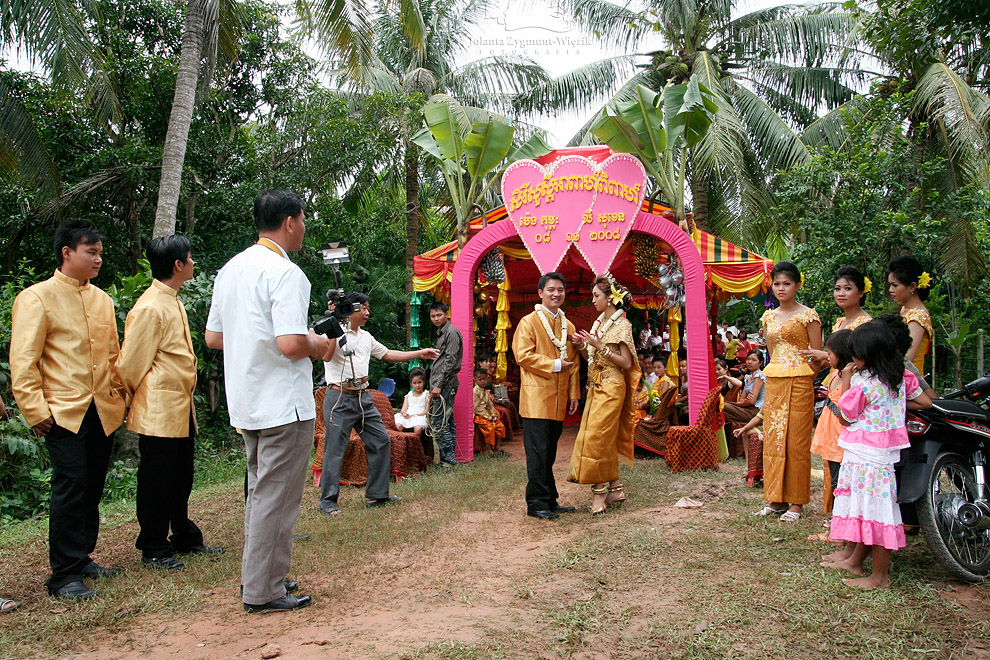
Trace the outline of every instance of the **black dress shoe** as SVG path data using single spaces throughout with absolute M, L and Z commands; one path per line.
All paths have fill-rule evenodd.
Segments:
M 401 503 L 402 497 L 391 495 L 386 498 L 367 500 L 366 503 L 366 507 L 379 507 Z
M 184 569 L 184 563 L 175 559 L 174 557 L 153 558 L 143 557 L 141 561 L 144 565 L 160 570 L 166 570 L 170 571 Z
M 537 518 L 543 520 L 555 520 L 559 518 L 559 514 L 549 510 L 527 510 L 527 515 L 531 517 Z
M 576 511 L 575 507 L 562 506 L 556 505 L 549 509 L 552 513 L 561 514 L 568 513 L 572 513 Z
M 82 581 L 73 581 L 57 589 L 53 589 L 49 588 L 49 594 L 53 597 L 63 599 L 84 600 L 88 600 L 96 595 L 96 591 L 85 586 Z
M 180 550 L 176 550 L 174 554 L 223 554 L 225 550 L 221 547 L 211 547 L 200 544 L 201 545 L 192 546 L 186 549 Z
M 100 566 L 94 562 L 92 562 L 82 569 L 83 576 L 88 578 L 95 579 L 107 577 L 114 577 L 118 575 L 123 571 L 119 568 L 107 568 Z
M 243 605 L 245 611 L 251 613 L 259 613 L 269 611 L 287 611 L 306 607 L 311 604 L 311 597 L 308 595 L 295 596 L 297 595 L 288 594 L 264 604 L 257 605 L 245 603 Z
M 298 590 L 300 584 L 296 581 L 287 579 L 282 582 L 287 593 L 293 593 Z M 243 596 L 243 585 L 240 585 L 240 592 Z

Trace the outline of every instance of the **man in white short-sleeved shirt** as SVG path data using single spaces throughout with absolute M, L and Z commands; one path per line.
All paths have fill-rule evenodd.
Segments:
M 370 317 L 370 305 L 368 295 L 358 292 L 349 292 L 340 303 L 356 309 L 347 317 L 346 331 L 342 337 L 330 341 L 330 352 L 325 363 L 325 377 L 328 384 L 324 400 L 325 446 L 320 484 L 321 492 L 319 511 L 328 516 L 341 515 L 338 500 L 340 489 L 340 472 L 352 429 L 359 435 L 365 447 L 368 466 L 366 489 L 366 506 L 377 507 L 400 501 L 399 497 L 389 494 L 390 464 L 390 440 L 381 417 L 367 389 L 370 357 L 393 362 L 437 358 L 437 349 L 422 349 L 415 351 L 398 351 L 388 349 L 363 328 Z
M 297 194 L 284 190 L 265 190 L 255 199 L 254 214 L 259 236 L 258 242 L 231 259 L 216 276 L 206 333 L 207 346 L 224 351 L 225 386 L 231 425 L 242 430 L 247 456 L 248 481 L 245 511 L 245 543 L 242 561 L 242 598 L 246 612 L 295 609 L 310 604 L 310 596 L 288 594 L 287 588 L 298 584 L 284 580 L 290 564 L 295 521 L 299 515 L 308 459 L 316 425 L 311 360 L 325 357 L 330 341 L 307 328 L 310 283 L 301 270 L 288 259 L 287 251 L 299 251 L 305 231 L 304 203 Z

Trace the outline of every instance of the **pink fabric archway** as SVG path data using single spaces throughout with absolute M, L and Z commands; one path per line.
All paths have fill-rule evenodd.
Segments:
M 454 266 L 451 289 L 451 321 L 461 332 L 465 338 L 462 364 L 458 379 L 459 385 L 454 407 L 454 418 L 457 429 L 456 459 L 460 462 L 473 461 L 473 406 L 472 397 L 474 358 L 473 303 L 473 286 L 479 266 L 485 255 L 498 245 L 517 236 L 512 222 L 504 221 L 489 225 L 468 242 L 461 251 Z M 697 248 L 686 233 L 664 217 L 640 211 L 633 224 L 632 230 L 649 234 L 666 242 L 673 248 L 681 262 L 684 271 L 686 344 L 694 349 L 688 351 L 689 416 L 691 423 L 695 423 L 708 390 L 709 374 L 709 351 L 704 348 L 710 345 L 706 312 L 705 274 L 703 262 Z M 537 302 L 537 293 L 533 291 L 533 300 Z

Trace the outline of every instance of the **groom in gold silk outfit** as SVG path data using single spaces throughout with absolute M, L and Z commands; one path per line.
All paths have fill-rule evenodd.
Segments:
M 553 467 L 565 415 L 577 412 L 580 395 L 578 352 L 569 339 L 576 331 L 560 309 L 565 297 L 565 279 L 560 273 L 553 272 L 542 276 L 537 286 L 541 302 L 534 311 L 521 319 L 513 336 L 513 352 L 521 374 L 519 413 L 522 418 L 528 480 L 526 491 L 527 515 L 546 520 L 558 519 L 560 513 L 574 512 L 574 507 L 559 507 Z
M 50 596 L 82 600 L 90 599 L 97 593 L 85 585 L 82 579 L 109 577 L 120 573 L 120 569 L 101 567 L 90 558 L 96 546 L 100 524 L 99 508 L 111 453 L 113 433 L 121 425 L 125 412 L 125 396 L 115 369 L 119 349 L 114 304 L 109 296 L 90 281 L 98 275 L 102 264 L 102 236 L 98 229 L 84 220 L 66 220 L 55 232 L 55 253 L 58 265 L 51 278 L 33 285 L 18 294 L 13 304 L 10 346 L 11 383 L 14 396 L 25 420 L 45 441 L 52 465 L 49 529 L 49 554 L 52 573 L 46 583 Z

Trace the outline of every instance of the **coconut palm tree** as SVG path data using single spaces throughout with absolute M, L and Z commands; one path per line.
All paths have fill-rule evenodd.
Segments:
M 631 99 L 639 84 L 659 92 L 668 84 L 679 84 L 694 76 L 712 92 L 719 109 L 706 137 L 691 149 L 689 167 L 693 214 L 698 225 L 739 239 L 741 217 L 751 218 L 768 205 L 767 184 L 777 170 L 808 161 L 811 155 L 794 131 L 813 122 L 819 109 L 836 107 L 856 96 L 852 85 L 860 74 L 849 66 L 855 52 L 844 47 L 855 18 L 837 2 L 772 7 L 735 16 L 737 0 L 644 0 L 635 7 L 606 0 L 558 0 L 559 6 L 587 31 L 627 53 L 584 66 L 535 89 L 517 101 L 522 110 L 544 110 L 549 107 L 578 107 L 578 103 L 603 100 L 608 104 Z M 593 116 L 571 143 L 590 143 Z M 569 91 L 576 86 L 581 88 L 579 95 Z
M 492 4 L 492 0 L 402 0 L 396 9 L 394 0 L 380 0 L 374 18 L 367 23 L 371 36 L 367 51 L 355 50 L 352 58 L 336 59 L 340 85 L 359 96 L 383 90 L 409 98 L 404 120 L 405 129 L 397 142 L 403 163 L 402 178 L 393 178 L 394 184 L 405 187 L 407 224 L 406 265 L 410 273 L 419 243 L 418 237 L 422 218 L 419 192 L 422 157 L 419 148 L 409 139 L 422 128 L 421 104 L 436 94 L 449 95 L 463 105 L 480 107 L 506 112 L 512 109 L 512 98 L 521 92 L 550 81 L 549 74 L 534 62 L 523 58 L 494 56 L 461 63 L 470 52 L 470 28 L 485 19 Z M 314 5 L 326 0 L 299 0 L 297 4 L 311 4 L 305 15 L 317 15 Z M 412 293 L 411 275 L 407 282 L 407 295 Z
M 242 31 L 241 12 L 235 0 L 187 0 L 182 40 L 171 109 L 164 142 L 160 183 L 153 232 L 153 237 L 167 236 L 174 233 L 187 142 L 198 91 L 202 93 L 210 85 L 220 54 L 228 61 L 234 59 Z

